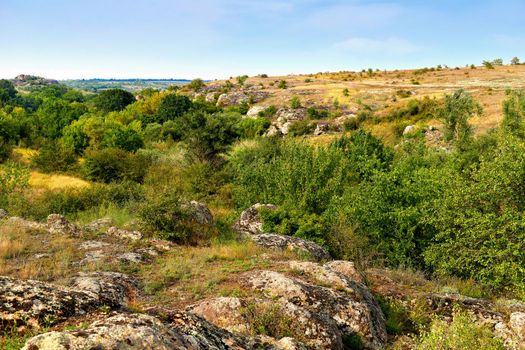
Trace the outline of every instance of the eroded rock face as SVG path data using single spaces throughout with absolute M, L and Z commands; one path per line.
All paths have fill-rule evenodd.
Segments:
M 71 316 L 81 315 L 104 305 L 115 308 L 123 306 L 134 291 L 129 277 L 121 274 L 103 273 L 97 273 L 86 276 L 80 276 L 74 280 L 71 287 L 63 287 L 43 282 L 28 280 L 22 280 L 6 277 L 0 277 L 0 325 L 27 325 L 38 329 L 44 324 L 48 325 L 62 321 Z
M 238 221 L 236 221 L 233 227 L 236 231 L 247 234 L 258 234 L 263 232 L 263 224 L 259 212 L 260 209 L 272 210 L 276 210 L 278 207 L 272 204 L 262 204 L 258 203 L 243 211 Z
M 324 260 L 330 260 L 331 258 L 330 254 L 325 249 L 313 242 L 296 237 L 276 234 L 258 234 L 250 237 L 255 244 L 269 249 L 288 250 L 301 252 L 319 261 Z
M 357 334 L 362 337 L 366 347 L 372 349 L 381 349 L 387 341 L 384 317 L 379 307 L 369 292 L 363 287 L 356 283 L 352 292 L 340 291 L 307 283 L 298 279 L 289 277 L 277 272 L 269 271 L 256 271 L 246 274 L 245 279 L 245 284 L 255 290 L 260 291 L 268 298 L 275 298 L 284 302 L 288 302 L 303 308 L 317 315 L 324 315 L 334 320 L 342 334 Z
M 132 231 L 115 227 L 110 227 L 107 232 L 108 235 L 114 236 L 119 238 L 126 239 L 133 241 L 137 241 L 141 239 L 142 239 L 143 235 L 141 232 L 137 231 Z
M 366 279 L 364 273 L 358 269 L 353 262 L 340 260 L 337 260 L 328 262 L 323 266 L 327 267 L 333 271 L 343 274 L 345 276 L 349 279 L 364 284 Z
M 257 90 L 250 90 L 246 91 L 235 91 L 227 93 L 222 94 L 218 97 L 217 102 L 217 106 L 223 107 L 242 104 L 243 103 L 256 103 L 261 101 L 265 99 L 269 96 L 268 92 Z

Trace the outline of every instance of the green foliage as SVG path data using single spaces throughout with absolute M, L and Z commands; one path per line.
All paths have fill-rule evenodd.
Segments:
M 450 324 L 445 321 L 438 319 L 434 320 L 429 330 L 424 332 L 416 339 L 415 350 L 432 350 L 436 349 L 449 350 L 475 349 L 498 350 L 504 350 L 505 346 L 502 340 L 494 336 L 493 332 L 486 326 L 477 324 L 475 320 L 467 313 L 455 309 L 453 320 Z
M 274 116 L 276 114 L 277 110 L 277 109 L 275 106 L 271 105 L 264 110 L 259 112 L 258 115 L 258 117 L 266 118 L 270 118 Z
M 37 155 L 32 160 L 32 165 L 36 167 L 40 170 L 46 173 L 55 172 L 65 172 L 73 169 L 77 163 L 77 156 L 73 148 L 68 148 L 64 143 L 59 140 L 50 140 L 42 146 Z
M 265 118 L 257 117 L 259 118 L 245 118 L 241 120 L 239 124 L 240 134 L 242 138 L 248 138 L 248 139 L 263 135 L 269 127 L 271 123 L 269 119 Z
M 238 76 L 236 79 L 239 86 L 243 86 L 248 78 L 250 78 L 246 75 L 241 75 L 243 76 Z
M 120 111 L 135 101 L 135 98 L 133 94 L 127 91 L 120 89 L 109 89 L 101 92 L 99 94 L 95 100 L 95 106 L 101 111 L 106 113 L 114 111 Z
M 484 60 L 482 63 L 485 68 L 490 69 L 495 69 L 494 64 L 494 63 L 490 61 Z
M 17 92 L 12 82 L 8 80 L 4 79 L 0 79 L 0 107 L 2 107 L 7 104 L 11 102 L 16 96 Z
M 85 159 L 82 165 L 82 171 L 86 179 L 96 181 L 107 183 L 126 180 L 142 182 L 148 166 L 149 161 L 140 155 L 129 153 L 121 149 L 107 148 L 108 149 L 94 150 L 96 149 L 88 150 L 85 154 Z
M 201 79 L 198 78 L 193 80 L 187 85 L 187 87 L 195 92 L 197 92 L 202 89 L 205 85 L 204 81 Z
M 289 135 L 292 136 L 301 136 L 305 135 L 312 134 L 316 127 L 315 123 L 313 123 L 307 120 L 303 120 L 301 121 L 297 121 L 293 123 L 289 126 Z
M 345 334 L 342 336 L 342 340 L 344 348 L 344 349 L 353 350 L 364 350 L 365 346 L 363 340 L 360 335 L 356 334 Z
M 311 107 L 307 109 L 307 115 L 309 118 L 310 119 L 314 120 L 325 119 L 329 117 L 330 115 L 329 111 L 321 109 L 317 109 L 313 107 Z
M 521 137 L 525 137 L 525 127 L 524 123 L 525 115 L 525 91 L 509 91 L 507 94 L 507 99 L 503 103 L 503 108 L 504 116 L 501 127 L 504 132 L 513 135 Z
M 169 120 L 174 120 L 180 117 L 191 109 L 193 105 L 191 101 L 188 97 L 183 95 L 170 94 L 163 97 L 160 103 L 157 114 L 157 121 L 161 122 L 165 122 Z
M 298 96 L 293 96 L 290 102 L 290 106 L 292 109 L 296 109 L 301 108 L 301 102 Z
M 471 136 L 472 132 L 468 120 L 475 115 L 481 115 L 483 111 L 481 105 L 474 100 L 471 95 L 463 90 L 457 90 L 454 94 L 445 96 L 444 106 L 438 111 L 438 115 L 443 121 L 445 125 L 445 140 L 454 141 L 459 150 L 465 148 L 471 141 Z
M 8 208 L 11 201 L 22 195 L 24 190 L 28 187 L 29 181 L 29 173 L 28 169 L 17 163 L 11 162 L 6 162 L 0 170 L 0 208 Z
M 511 61 L 511 65 L 519 65 L 520 63 L 520 59 L 517 57 L 513 57 Z
M 38 108 L 37 115 L 38 126 L 43 136 L 47 138 L 54 139 L 60 138 L 63 133 L 63 129 L 74 121 L 80 118 L 83 114 L 87 112 L 87 108 L 82 104 L 76 102 L 72 103 L 56 98 L 50 98 L 44 100 L 43 104 Z
M 279 80 L 278 87 L 280 89 L 286 89 L 288 88 L 288 84 L 287 84 L 286 80 L 281 80 L 280 82 Z

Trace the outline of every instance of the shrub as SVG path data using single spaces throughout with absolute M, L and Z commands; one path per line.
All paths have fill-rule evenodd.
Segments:
M 95 100 L 95 104 L 98 109 L 106 113 L 114 111 L 120 111 L 135 101 L 135 98 L 133 94 L 127 91 L 120 89 L 109 89 L 101 92 L 99 94 Z
M 285 80 L 281 80 L 280 82 L 279 80 L 278 87 L 278 88 L 283 89 L 287 89 L 288 87 L 288 85 L 286 81 Z
M 301 103 L 299 97 L 295 96 L 293 96 L 290 102 L 290 106 L 292 109 L 296 109 L 301 108 Z
M 477 324 L 473 318 L 465 312 L 460 311 L 456 308 L 454 313 L 452 322 L 450 324 L 442 320 L 434 320 L 429 330 L 424 332 L 416 339 L 415 350 L 429 350 L 440 349 L 444 350 L 471 349 L 504 350 L 505 348 L 503 341 L 495 336 L 487 326 Z
M 269 127 L 271 123 L 267 118 L 258 117 L 254 119 L 250 118 L 245 118 L 241 120 L 239 124 L 240 134 L 242 138 L 254 138 L 258 136 L 262 136 L 266 131 Z
M 12 162 L 6 162 L 0 172 L 0 208 L 5 208 L 9 207 L 10 202 L 23 194 L 23 192 L 29 185 L 29 171 L 20 164 Z
M 193 105 L 191 101 L 187 96 L 172 94 L 168 94 L 162 98 L 157 112 L 157 121 L 162 123 L 169 120 L 173 120 L 180 117 L 191 109 Z
M 270 118 L 274 116 L 276 114 L 277 110 L 277 109 L 275 106 L 271 105 L 264 110 L 259 112 L 258 115 L 258 117 L 266 118 Z
M 82 166 L 83 175 L 87 178 L 85 179 L 107 183 L 118 181 L 129 180 L 138 182 L 142 182 L 148 166 L 148 160 L 140 155 L 127 152 L 119 149 L 110 148 L 99 150 L 88 150 L 85 155 L 85 160 Z
M 201 79 L 198 78 L 193 80 L 187 85 L 187 87 L 195 92 L 197 92 L 202 89 L 205 85 L 204 81 Z
M 40 148 L 39 152 L 32 160 L 32 164 L 40 170 L 46 173 L 55 172 L 65 172 L 74 169 L 77 164 L 77 157 L 73 149 L 68 147 L 62 142 L 59 139 L 58 141 L 50 140 Z
M 328 118 L 330 114 L 329 111 L 325 110 L 317 109 L 313 107 L 311 107 L 307 109 L 307 115 L 310 119 L 315 120 L 324 119 Z
M 307 120 L 302 120 L 304 121 L 297 121 L 291 124 L 289 128 L 289 135 L 294 136 L 301 136 L 311 134 L 315 130 L 316 126 L 315 124 Z
M 501 127 L 504 132 L 521 137 L 525 136 L 525 127 L 524 123 L 525 115 L 525 91 L 509 91 L 507 94 L 507 99 L 503 103 L 503 108 L 504 116 Z

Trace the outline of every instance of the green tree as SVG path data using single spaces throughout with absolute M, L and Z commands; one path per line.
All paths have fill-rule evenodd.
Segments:
M 278 87 L 278 88 L 283 89 L 287 89 L 288 87 L 288 85 L 286 81 L 285 80 L 281 80 L 280 82 L 279 80 Z
M 503 107 L 504 117 L 501 126 L 504 132 L 518 136 L 522 137 L 525 136 L 525 127 L 524 123 L 525 115 L 525 91 L 509 91 L 507 95 L 507 99 L 503 103 Z
M 44 100 L 43 104 L 38 108 L 37 115 L 38 124 L 43 136 L 52 139 L 56 139 L 62 136 L 64 128 L 76 120 L 82 115 L 88 111 L 85 105 L 78 103 L 69 103 L 64 100 L 56 98 L 50 98 Z
M 135 101 L 135 96 L 131 93 L 127 91 L 120 89 L 108 89 L 100 92 L 95 100 L 95 106 L 100 110 L 106 113 L 114 111 L 120 111 Z
M 171 120 L 178 118 L 191 109 L 193 105 L 191 101 L 187 96 L 172 94 L 168 94 L 162 98 L 158 109 L 157 116 L 157 121 L 162 123 Z
M 8 80 L 4 79 L 0 79 L 0 107 L 6 104 L 15 98 L 17 94 L 17 92 L 12 82 Z
M 520 63 L 520 59 L 517 57 L 513 57 L 511 61 L 511 64 L 514 65 L 519 65 Z
M 194 90 L 192 91 L 197 92 L 202 89 L 205 85 L 204 81 L 202 79 L 198 78 L 193 80 L 187 85 L 189 89 Z
M 454 94 L 445 96 L 444 106 L 438 111 L 438 115 L 443 121 L 445 125 L 445 140 L 454 141 L 459 149 L 463 149 L 470 142 L 472 132 L 468 120 L 475 115 L 482 115 L 482 108 L 480 104 L 475 101 L 471 95 L 463 90 L 457 90 Z

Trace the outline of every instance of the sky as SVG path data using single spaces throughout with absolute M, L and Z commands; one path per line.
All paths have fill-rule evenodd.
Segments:
M 99 78 L 187 78 L 219 79 L 244 74 L 253 75 L 265 73 L 271 75 L 347 70 L 420 68 L 439 65 L 460 66 L 480 63 L 485 59 L 503 58 L 506 62 L 516 56 L 525 58 L 525 0 L 429 0 L 425 1 L 405 0 L 380 1 L 362 0 L 102 0 L 0 0 L 0 78 L 11 78 L 22 73 L 58 79 Z

